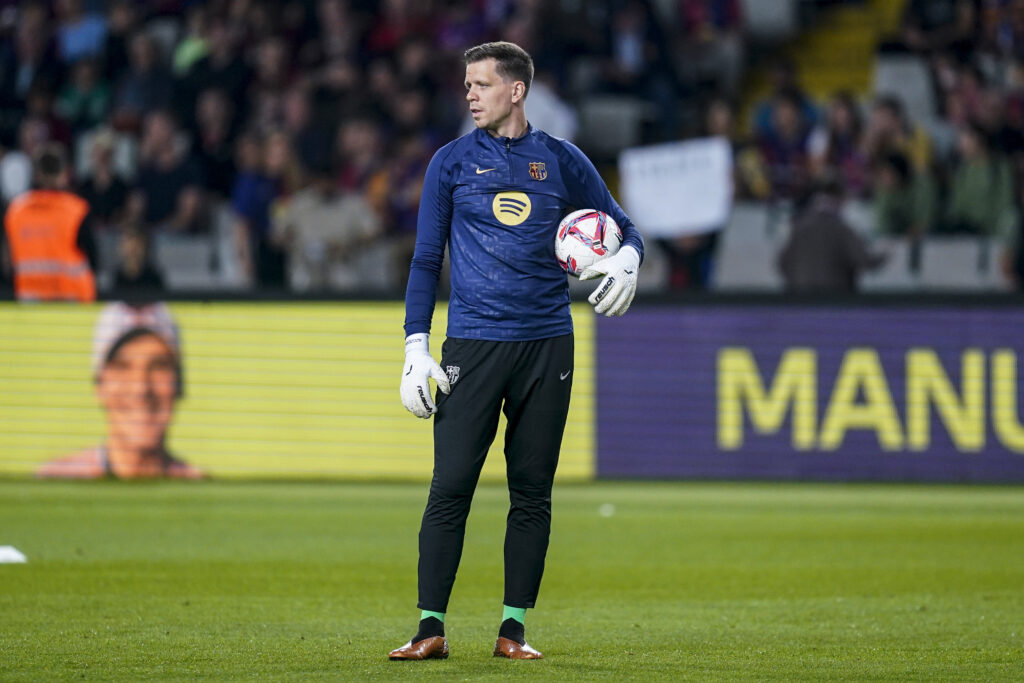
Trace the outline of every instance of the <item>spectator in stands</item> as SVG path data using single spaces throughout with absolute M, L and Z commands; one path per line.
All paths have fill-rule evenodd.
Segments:
M 16 197 L 30 189 L 33 181 L 33 161 L 42 150 L 45 144 L 51 139 L 49 127 L 44 120 L 34 117 L 23 119 L 18 129 L 18 146 L 6 152 L 0 159 L 0 199 L 7 204 Z
M 925 236 L 935 230 L 938 208 L 938 193 L 934 177 L 929 172 L 916 172 L 905 156 L 893 151 L 878 162 L 874 170 L 874 205 L 876 221 L 876 231 L 879 235 L 905 237 L 914 242 L 918 242 Z
M 839 216 L 844 193 L 841 182 L 835 176 L 818 179 L 806 208 L 796 219 L 787 241 L 778 258 L 778 268 L 785 281 L 787 291 L 811 293 L 840 292 L 856 292 L 860 275 L 863 271 L 879 267 L 885 260 L 885 256 L 871 252 L 864 240 Z
M 268 162 L 264 141 L 255 131 L 240 135 L 236 145 L 236 162 L 238 171 L 232 192 L 232 207 L 236 216 L 235 237 L 243 269 L 249 282 L 266 286 L 284 286 L 284 259 L 282 251 L 270 241 L 271 209 L 278 195 L 277 183 L 267 170 Z
M 773 107 L 773 131 L 771 135 L 763 136 L 758 141 L 759 148 L 768 170 L 772 189 L 772 197 L 776 199 L 795 200 L 806 191 L 810 177 L 810 169 L 808 151 L 809 128 L 803 116 L 800 95 L 796 93 L 783 92 L 775 96 Z
M 357 263 L 363 249 L 381 234 L 378 217 L 360 195 L 339 193 L 336 183 L 336 171 L 326 162 L 321 168 L 312 169 L 314 176 L 311 185 L 295 194 L 284 208 L 272 218 L 271 240 L 288 253 L 288 282 L 293 290 L 303 292 L 332 289 L 341 290 L 357 290 L 361 285 Z
M 435 145 L 428 144 L 426 136 L 408 130 L 397 142 L 395 155 L 373 178 L 366 192 L 368 202 L 383 221 L 385 237 L 389 240 L 395 265 L 395 272 L 406 279 L 415 246 L 418 210 L 424 176 Z
M 110 83 L 115 84 L 119 83 L 130 65 L 129 52 L 131 39 L 138 32 L 140 19 L 139 14 L 140 6 L 133 0 L 113 0 L 108 4 L 107 15 L 107 30 L 103 52 L 103 63 L 105 80 Z
M 895 151 L 904 154 L 911 162 L 916 171 L 923 171 L 929 169 L 932 163 L 932 145 L 930 137 L 923 127 L 912 122 L 907 118 L 900 100 L 892 96 L 881 96 L 876 101 L 872 109 L 867 131 L 865 135 L 865 152 L 870 162 L 874 163 Z
M 283 39 L 277 36 L 272 36 L 263 40 L 256 49 L 254 75 L 247 92 L 247 106 L 249 113 L 247 125 L 269 130 L 279 125 L 283 117 L 284 97 L 292 74 L 290 57 L 287 45 Z
M 960 161 L 953 174 L 944 226 L 945 232 L 995 237 L 1008 242 L 1016 225 L 1017 215 L 1015 205 L 1014 179 L 1010 164 L 998 151 L 991 148 L 989 139 L 983 130 L 974 124 L 961 129 L 958 145 Z
M 113 130 L 105 129 L 93 136 L 90 151 L 90 174 L 78 185 L 78 192 L 90 204 L 97 231 L 120 228 L 124 220 L 129 191 L 129 187 L 115 170 L 113 161 L 115 140 Z
M 9 44 L 4 44 L 0 50 L 0 127 L 3 143 L 10 145 L 14 140 L 18 126 L 24 116 L 25 103 L 32 88 L 42 86 L 52 88 L 59 82 L 60 68 L 50 43 L 50 24 L 45 5 L 41 3 L 28 3 L 19 12 L 13 38 Z
M 989 138 L 992 148 L 998 150 L 1011 159 L 1024 152 L 1024 128 L 1017 123 L 1010 120 L 1008 113 L 1008 100 L 1003 93 L 994 88 L 989 88 L 983 95 L 983 102 L 979 110 L 976 122 Z
M 357 52 L 361 38 L 360 32 L 364 20 L 352 10 L 348 3 L 341 0 L 322 0 L 316 4 L 316 34 L 302 49 L 309 54 L 307 59 L 314 63 L 328 63 L 339 59 L 346 61 L 351 60 Z
M 812 99 L 806 94 L 801 86 L 796 65 L 792 60 L 780 56 L 771 64 L 770 75 L 772 92 L 769 98 L 758 103 L 755 109 L 753 121 L 754 133 L 760 139 L 770 139 L 777 136 L 774 114 L 776 101 L 781 97 L 798 99 L 801 117 L 809 128 L 817 125 L 819 116 L 817 108 Z
M 1003 59 L 1011 57 L 1021 48 L 1020 40 L 1023 36 L 1016 34 L 1010 7 L 1012 3 L 1008 0 L 985 0 L 979 9 L 977 38 L 976 42 L 977 52 L 991 59 Z
M 629 0 L 613 11 L 605 36 L 606 53 L 602 73 L 602 88 L 608 92 L 637 96 L 655 103 L 657 140 L 672 140 L 678 132 L 677 109 L 675 105 L 679 79 L 675 71 L 668 44 L 651 6 L 639 0 Z
M 284 94 L 282 104 L 280 127 L 289 137 L 300 163 L 307 167 L 311 166 L 327 150 L 333 145 L 336 137 L 334 121 L 321 121 L 314 118 L 310 90 L 303 84 L 298 84 L 287 89 Z
M 239 37 L 237 28 L 230 26 L 224 18 L 214 17 L 208 27 L 208 54 L 195 62 L 179 83 L 181 106 L 192 113 L 200 91 L 209 88 L 216 88 L 225 93 L 229 101 L 237 104 L 244 103 L 251 76 L 250 69 L 238 52 Z
M 367 91 L 364 97 L 367 109 L 376 118 L 386 125 L 391 125 L 391 102 L 395 95 L 395 86 L 397 79 L 392 60 L 384 57 L 377 57 L 367 67 L 366 81 Z
M 432 9 L 428 3 L 415 3 L 404 0 L 385 0 L 374 13 L 364 37 L 365 48 L 371 57 L 377 57 L 384 54 L 393 54 L 403 41 L 416 36 L 431 36 L 433 19 L 430 13 Z
M 169 108 L 173 103 L 173 87 L 170 71 L 160 63 L 160 57 L 155 39 L 144 31 L 139 31 L 131 37 L 129 55 L 129 69 L 123 73 L 117 85 L 113 106 L 114 127 L 130 130 L 136 130 L 147 113 L 157 109 Z
M 171 63 L 172 72 L 176 78 L 181 78 L 188 74 L 197 61 L 205 57 L 209 50 L 209 11 L 207 6 L 201 5 L 194 5 L 188 9 L 186 24 L 187 28 L 186 33 L 174 48 Z
M 66 147 L 70 148 L 73 142 L 71 128 L 67 121 L 60 115 L 55 106 L 55 93 L 49 84 L 37 83 L 30 90 L 25 102 L 24 113 L 25 117 L 35 117 L 45 121 L 49 131 L 50 140 L 58 141 Z
M 440 82 L 433 70 L 432 47 L 428 40 L 418 36 L 406 40 L 399 48 L 396 61 L 396 78 L 400 82 L 428 92 L 433 92 L 440 86 Z M 460 43 L 463 45 L 472 43 Z
M 287 134 L 280 130 L 270 131 L 265 140 L 265 166 L 267 175 L 274 181 L 278 197 L 287 200 L 307 185 L 307 172 L 297 158 L 291 141 Z
M 701 234 L 681 236 L 673 239 L 660 239 L 655 242 L 667 256 L 668 266 L 668 288 L 672 290 L 695 289 L 705 289 L 709 286 L 714 266 L 713 260 L 720 230 L 725 226 L 716 226 L 714 230 Z M 719 137 L 728 140 L 732 148 L 735 195 L 747 197 L 751 194 L 746 184 L 751 180 L 767 197 L 769 190 L 767 175 L 757 149 L 750 149 L 737 138 L 734 113 L 729 100 L 719 97 L 709 101 L 704 114 L 704 126 L 701 132 L 705 137 Z
M 863 197 L 868 190 L 868 162 L 862 146 L 863 126 L 859 106 L 850 92 L 839 92 L 832 96 L 823 124 L 814 129 L 809 140 L 809 150 L 812 175 L 819 176 L 827 172 L 836 173 L 842 180 L 848 197 Z
M 915 52 L 926 53 L 936 50 L 953 50 L 963 57 L 970 53 L 975 35 L 977 16 L 976 0 L 909 0 L 905 7 L 902 23 L 902 38 L 905 46 Z
M 732 151 L 734 167 L 734 195 L 739 198 L 768 199 L 772 193 L 768 170 L 757 146 L 739 134 L 737 125 L 734 105 L 725 97 L 714 97 L 708 102 L 704 115 L 704 127 L 701 133 L 707 136 L 724 138 L 729 141 Z
M 47 143 L 34 159 L 34 189 L 18 196 L 7 209 L 4 219 L 9 261 L 14 277 L 15 294 L 20 301 L 67 301 L 90 302 L 96 299 L 96 287 L 93 273 L 96 266 L 96 250 L 87 202 L 70 191 L 70 169 L 64 148 L 57 143 Z
M 202 167 L 192 155 L 170 111 L 157 109 L 151 112 L 145 118 L 139 152 L 139 168 L 133 195 L 132 210 L 141 212 L 140 216 L 147 231 L 157 229 L 172 232 L 204 232 L 206 227 L 203 221 L 203 190 L 205 179 Z
M 365 192 L 371 179 L 380 169 L 384 161 L 381 152 L 383 144 L 383 133 L 379 123 L 373 118 L 367 115 L 359 115 L 341 123 L 337 136 L 337 144 L 341 166 L 339 176 L 341 188 L 346 191 Z
M 98 65 L 93 58 L 82 58 L 71 67 L 71 78 L 59 91 L 55 105 L 57 113 L 69 124 L 74 135 L 79 135 L 106 122 L 111 103 L 111 91 L 109 85 L 102 79 Z
M 359 113 L 361 108 L 365 107 L 363 88 L 363 74 L 357 64 L 345 57 L 335 57 L 328 62 L 309 71 L 306 81 L 311 91 L 311 97 L 317 110 L 331 113 L 331 117 L 343 120 Z
M 987 103 L 986 95 L 989 91 L 986 77 L 978 65 L 972 63 L 960 65 L 951 93 L 959 100 L 959 109 L 965 118 L 961 123 L 965 123 L 969 121 L 977 121 L 982 115 Z
M 878 162 L 874 170 L 874 200 L 875 232 L 880 235 L 905 239 L 908 244 L 908 268 L 915 273 L 920 267 L 920 248 L 924 237 L 935 230 L 939 204 L 937 188 L 933 175 L 927 171 L 916 171 L 904 155 L 892 152 Z
M 101 57 L 107 34 L 107 20 L 102 14 L 86 11 L 82 0 L 58 0 L 55 4 L 55 12 L 57 20 L 57 42 L 59 58 L 66 64 L 71 64 L 85 58 Z
M 743 11 L 739 0 L 677 0 L 677 13 L 682 29 L 679 34 L 682 38 L 680 49 L 681 62 L 692 71 L 689 80 L 696 82 L 712 82 L 716 89 L 730 96 L 736 95 L 744 59 L 743 26 Z
M 134 227 L 127 227 L 119 234 L 118 249 L 118 265 L 115 273 L 113 287 L 119 296 L 133 298 L 146 293 L 156 295 L 165 288 L 163 275 L 152 263 L 149 247 L 149 240 L 145 232 Z
M 202 91 L 197 102 L 194 119 L 197 162 L 202 166 L 205 179 L 205 189 L 218 198 L 225 198 L 230 195 L 235 178 L 234 151 L 234 105 L 222 90 L 215 88 L 209 88 Z

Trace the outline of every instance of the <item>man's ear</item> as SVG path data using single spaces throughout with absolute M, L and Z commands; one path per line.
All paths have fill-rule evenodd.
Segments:
M 524 81 L 514 81 L 513 85 L 513 89 L 512 98 L 513 103 L 517 103 L 525 97 L 526 89 Z

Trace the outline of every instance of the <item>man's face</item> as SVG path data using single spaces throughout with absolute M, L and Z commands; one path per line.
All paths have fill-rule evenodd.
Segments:
M 466 98 L 469 103 L 469 108 L 476 127 L 495 132 L 510 116 L 512 109 L 515 82 L 504 79 L 497 73 L 496 62 L 493 58 L 467 64 L 465 86 L 467 90 Z
M 178 372 L 174 356 L 166 344 L 154 335 L 146 334 L 124 343 L 101 370 L 97 392 L 101 403 L 107 412 L 111 439 L 130 447 L 145 450 L 162 449 L 165 435 L 171 421 L 177 388 Z

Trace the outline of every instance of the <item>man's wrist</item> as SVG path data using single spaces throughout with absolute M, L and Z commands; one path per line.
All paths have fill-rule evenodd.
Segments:
M 640 266 L 640 255 L 637 249 L 631 245 L 624 245 L 620 251 L 624 260 L 628 259 L 634 271 Z
M 405 342 L 405 354 L 407 355 L 412 352 L 423 353 L 429 354 L 429 333 L 416 333 L 407 336 Z

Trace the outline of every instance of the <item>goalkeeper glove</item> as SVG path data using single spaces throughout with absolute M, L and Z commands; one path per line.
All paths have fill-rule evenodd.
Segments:
M 606 275 L 588 299 L 598 313 L 610 317 L 623 315 L 628 309 L 635 295 L 640 256 L 635 248 L 627 245 L 620 249 L 615 255 L 597 262 L 586 268 L 580 275 L 579 279 L 584 281 Z
M 429 418 L 437 409 L 431 397 L 428 378 L 433 377 L 439 389 L 447 395 L 450 391 L 449 379 L 440 366 L 429 353 L 429 335 L 425 333 L 408 335 L 405 344 L 405 360 L 400 387 L 402 403 L 408 411 L 421 418 Z

